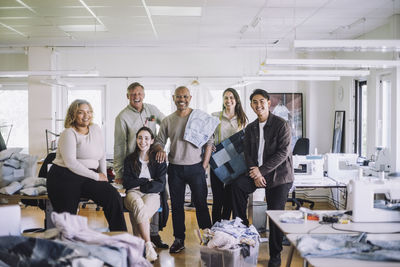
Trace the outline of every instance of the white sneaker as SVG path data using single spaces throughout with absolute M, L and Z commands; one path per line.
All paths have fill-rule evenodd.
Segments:
M 145 249 L 146 259 L 151 262 L 155 261 L 156 260 L 158 256 L 155 250 L 151 241 L 149 241 L 145 243 Z

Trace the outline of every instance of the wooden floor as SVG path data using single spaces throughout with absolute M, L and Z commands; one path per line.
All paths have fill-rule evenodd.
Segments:
M 175 266 L 189 266 L 194 267 L 201 266 L 199 247 L 197 239 L 194 234 L 194 230 L 198 228 L 195 212 L 195 210 L 190 208 L 185 211 L 186 217 L 186 231 L 185 250 L 177 254 L 169 254 L 169 250 L 161 250 L 157 249 L 159 254 L 159 258 L 154 264 L 154 266 L 170 267 Z M 39 208 L 33 207 L 22 207 L 22 220 L 21 224 L 22 230 L 32 228 L 43 227 L 44 213 Z M 85 209 L 81 209 L 79 213 L 80 215 L 88 217 L 89 228 L 103 230 L 107 228 L 107 224 L 102 211 L 96 211 L 94 205 L 88 205 Z M 268 248 L 268 243 L 261 243 L 259 249 L 258 262 L 257 266 L 267 266 L 269 257 Z M 174 239 L 173 235 L 171 214 L 167 226 L 160 234 L 163 241 L 171 245 Z M 296 252 L 293 258 L 291 266 L 294 267 L 299 267 L 303 266 L 303 261 L 300 256 Z M 289 246 L 284 246 L 282 254 L 282 266 L 285 266 L 287 255 L 289 250 Z M 331 209 L 331 207 L 325 203 L 316 203 L 315 209 Z M 128 230 L 131 234 L 132 232 L 131 227 L 127 213 L 124 214 L 127 222 Z M 286 209 L 293 209 L 289 203 Z

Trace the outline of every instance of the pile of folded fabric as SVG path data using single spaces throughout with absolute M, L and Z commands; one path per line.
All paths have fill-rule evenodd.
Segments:
M 143 257 L 144 247 L 144 241 L 140 238 L 134 236 L 128 233 L 124 233 L 113 235 L 106 235 L 88 228 L 87 219 L 88 218 L 67 213 L 57 213 L 53 212 L 51 217 L 56 228 L 52 228 L 40 234 L 38 238 L 19 236 L 0 236 L 0 262 L 7 266 L 110 266 L 127 267 L 131 266 L 144 267 L 148 267 L 153 266 Z
M 46 179 L 42 178 L 34 177 L 36 173 L 37 157 L 35 156 L 20 153 L 23 148 L 10 148 L 0 152 L 0 193 L 10 195 L 19 191 L 22 194 L 34 196 L 39 195 L 46 194 Z

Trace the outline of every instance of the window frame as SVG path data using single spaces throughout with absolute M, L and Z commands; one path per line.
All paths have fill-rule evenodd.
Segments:
M 362 88 L 364 85 L 367 86 L 367 91 L 368 89 L 368 84 L 366 80 L 355 80 L 355 122 L 354 133 L 355 137 L 354 144 L 354 150 L 360 157 L 363 155 L 362 144 L 363 130 L 362 132 L 363 116 L 362 112 L 363 104 L 364 104 L 362 98 Z M 367 156 L 367 151 L 365 151 L 365 156 Z

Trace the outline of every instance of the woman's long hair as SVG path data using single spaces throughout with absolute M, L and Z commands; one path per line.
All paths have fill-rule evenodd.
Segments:
M 76 125 L 75 124 L 75 123 L 77 115 L 80 105 L 85 104 L 87 104 L 88 105 L 91 112 L 93 113 L 93 109 L 91 105 L 88 101 L 81 99 L 75 99 L 70 105 L 67 111 L 67 112 L 64 123 L 64 127 L 66 128 L 70 128 Z M 92 125 L 93 117 L 92 115 L 92 117 L 89 125 Z
M 134 171 L 137 175 L 139 175 L 141 170 L 141 164 L 139 164 L 140 150 L 137 143 L 136 142 L 136 146 L 134 152 L 129 156 L 133 163 L 133 167 Z M 148 165 L 150 166 L 156 162 L 155 159 L 154 143 L 152 144 L 151 144 L 149 149 L 148 151 L 149 161 Z M 137 131 L 136 135 L 136 139 L 141 131 L 146 131 L 150 134 L 152 141 L 155 138 L 153 133 L 151 129 L 145 126 L 143 126 Z
M 234 96 L 236 102 L 235 109 L 235 114 L 237 117 L 238 124 L 239 128 L 244 128 L 248 122 L 248 118 L 244 111 L 242 107 L 241 101 L 239 95 L 235 89 L 231 88 L 227 88 L 223 93 L 223 99 L 226 92 L 231 92 Z M 225 107 L 223 103 L 223 110 L 225 110 Z

